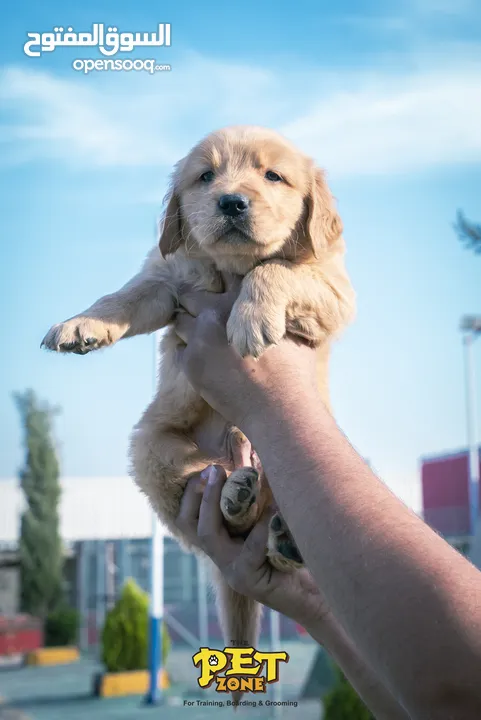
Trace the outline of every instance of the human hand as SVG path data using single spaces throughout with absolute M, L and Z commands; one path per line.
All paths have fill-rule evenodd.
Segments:
M 225 276 L 226 293 L 186 292 L 179 297 L 180 304 L 185 311 L 178 314 L 175 324 L 176 333 L 188 346 L 179 350 L 178 359 L 189 380 L 210 406 L 242 429 L 247 415 L 254 415 L 261 411 L 266 402 L 273 402 L 290 395 L 296 397 L 304 390 L 310 394 L 316 383 L 316 351 L 296 339 L 284 338 L 278 345 L 270 347 L 257 361 L 249 357 L 243 358 L 230 346 L 227 339 L 226 324 L 240 288 L 241 277 Z
M 232 470 L 238 468 L 249 466 L 257 466 L 258 460 L 247 438 L 229 422 L 213 409 L 209 408 L 191 430 L 191 436 L 204 457 L 220 461 Z
M 318 626 L 329 612 L 326 601 L 307 570 L 302 569 L 287 573 L 274 569 L 267 559 L 266 552 L 269 523 L 273 513 L 269 510 L 265 512 L 246 538 L 231 537 L 224 525 L 220 505 L 221 492 L 226 479 L 226 472 L 219 466 L 210 466 L 200 474 L 190 479 L 185 489 L 176 523 L 177 527 L 191 544 L 203 550 L 219 568 L 228 583 L 234 590 L 286 615 L 307 628 Z

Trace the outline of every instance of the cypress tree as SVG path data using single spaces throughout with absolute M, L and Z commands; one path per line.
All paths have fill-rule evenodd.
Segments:
M 59 530 L 58 502 L 60 498 L 59 467 L 52 436 L 52 420 L 56 411 L 47 405 L 40 404 L 35 394 L 31 389 L 13 396 L 20 414 L 24 435 L 25 458 L 24 465 L 19 474 L 20 484 L 26 498 L 26 509 L 22 516 L 19 548 L 20 568 L 20 603 L 22 611 L 43 619 L 62 604 L 63 596 L 62 578 L 63 564 L 62 545 Z

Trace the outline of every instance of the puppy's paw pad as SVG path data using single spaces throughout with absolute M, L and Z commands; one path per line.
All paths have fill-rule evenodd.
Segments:
M 268 556 L 270 561 L 273 566 L 282 571 L 287 571 L 304 566 L 303 559 L 281 515 L 278 513 L 273 516 L 270 523 L 268 541 Z
M 280 540 L 277 545 L 277 549 L 280 555 L 282 555 L 286 560 L 295 562 L 300 565 L 303 565 L 303 560 L 301 555 L 294 541 L 290 537 L 286 537 Z
M 86 318 L 76 318 L 56 325 L 52 327 L 42 341 L 41 347 L 58 352 L 65 353 L 72 353 L 82 355 L 110 344 L 114 341 L 110 330 L 102 321 Z
M 259 490 L 259 473 L 253 468 L 245 467 L 235 471 L 230 475 L 223 488 L 221 496 L 221 508 L 226 519 L 234 518 L 237 520 L 247 514 L 256 501 Z
M 275 535 L 281 535 L 285 534 L 289 532 L 286 524 L 280 513 L 276 513 L 272 518 L 270 522 L 270 531 Z

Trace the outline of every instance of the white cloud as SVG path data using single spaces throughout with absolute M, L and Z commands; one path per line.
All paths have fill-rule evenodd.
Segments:
M 23 150 L 23 158 L 29 148 L 31 157 L 48 157 L 57 158 L 68 163 L 97 165 L 102 166 L 142 164 L 147 160 L 139 154 L 140 146 L 135 141 L 138 124 L 130 123 L 122 110 L 123 96 L 119 93 L 107 97 L 98 85 L 82 82 L 74 76 L 70 81 L 45 72 L 27 71 L 13 67 L 6 69 L 0 76 L 0 96 L 5 107 L 10 109 L 17 123 L 13 126 L 11 119 L 6 133 L 0 128 L 4 141 L 16 142 Z M 170 161 L 170 157 L 165 158 L 157 151 L 153 161 Z
M 381 78 L 373 80 L 350 92 L 333 94 L 316 103 L 302 117 L 283 127 L 283 131 L 309 152 L 319 155 L 328 168 L 341 174 L 393 173 L 462 162 L 481 161 L 481 70 L 480 66 L 451 73 L 423 73 L 407 78 Z
M 153 76 L 135 73 L 104 73 L 86 78 L 73 73 L 68 77 L 16 68 L 6 68 L 0 76 L 0 99 L 6 110 L 6 122 L 0 129 L 0 142 L 9 152 L 9 161 L 47 158 L 82 167 L 170 167 L 200 136 L 212 129 L 230 123 L 253 123 L 276 127 L 305 149 L 334 175 L 392 173 L 481 160 L 481 65 L 461 55 L 458 49 L 456 62 L 450 55 L 437 62 L 436 70 L 419 65 L 416 71 L 401 73 L 387 66 L 374 72 L 329 72 L 322 69 L 290 70 L 284 66 L 277 71 L 257 67 L 210 60 L 192 53 L 169 72 Z

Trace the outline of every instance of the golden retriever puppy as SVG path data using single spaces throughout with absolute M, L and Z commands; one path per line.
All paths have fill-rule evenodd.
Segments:
M 174 524 L 187 478 L 218 458 L 204 457 L 193 439 L 193 431 L 211 410 L 175 364 L 175 350 L 181 342 L 171 327 L 182 287 L 222 292 L 221 270 L 244 276 L 240 293 L 227 323 L 228 340 L 241 355 L 258 358 L 270 345 L 278 343 L 287 333 L 297 335 L 318 348 L 319 388 L 328 407 L 328 361 L 330 342 L 353 316 L 354 295 L 344 264 L 344 245 L 341 222 L 322 171 L 283 137 L 272 131 L 257 127 L 243 126 L 225 128 L 206 137 L 176 166 L 161 229 L 159 247 L 153 248 L 140 272 L 121 289 L 100 299 L 90 309 L 50 329 L 42 344 L 53 351 L 82 354 L 114 344 L 119 339 L 152 332 L 170 325 L 161 340 L 161 359 L 156 396 L 133 431 L 130 450 L 132 475 L 172 534 L 180 536 Z M 230 473 L 222 494 L 222 512 L 231 531 L 241 533 L 251 529 L 269 496 L 267 480 L 251 467 L 233 470 L 232 457 L 241 433 L 233 427 L 225 458 L 219 459 Z M 261 608 L 254 602 L 234 592 L 214 570 L 220 620 L 227 645 L 256 646 Z M 285 571 L 303 562 L 279 514 L 272 519 L 268 547 L 270 562 Z

